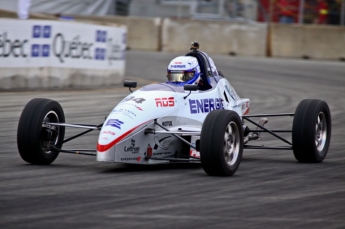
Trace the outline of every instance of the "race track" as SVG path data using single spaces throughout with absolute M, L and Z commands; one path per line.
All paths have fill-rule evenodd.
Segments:
M 251 113 L 293 112 L 300 101 L 306 98 L 315 98 L 327 101 L 331 110 L 333 127 L 331 145 L 327 157 L 322 164 L 303 164 L 295 161 L 292 151 L 262 150 L 244 151 L 243 159 L 239 169 L 233 177 L 211 177 L 206 175 L 200 165 L 165 165 L 140 167 L 96 162 L 94 157 L 77 155 L 61 154 L 54 163 L 48 166 L 37 166 L 24 163 L 18 153 L 16 143 L 16 132 L 18 120 L 23 107 L 30 99 L 38 97 L 49 98 L 59 101 L 64 109 L 66 122 L 100 124 L 116 104 L 127 94 L 128 90 L 119 86 L 94 90 L 64 90 L 20 92 L 0 92 L 0 228 L 193 228 L 345 228 L 345 127 L 345 62 L 329 62 L 281 59 L 252 58 L 221 56 L 213 56 L 214 61 L 240 95 L 251 99 Z M 179 54 L 129 51 L 127 55 L 127 67 L 126 74 L 129 78 L 138 80 L 139 84 L 165 81 L 166 68 L 170 60 Z M 67 145 L 76 148 L 95 148 L 97 140 L 97 133 L 93 133 Z M 292 117 L 275 119 L 269 119 L 268 127 L 278 128 L 292 128 Z M 262 135 L 266 142 L 279 145 L 280 142 L 267 135 Z M 75 132 L 66 132 L 68 136 Z

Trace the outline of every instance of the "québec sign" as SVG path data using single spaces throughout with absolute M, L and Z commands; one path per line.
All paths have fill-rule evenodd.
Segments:
M 124 62 L 126 43 L 126 27 L 121 26 L 117 27 L 110 27 L 67 22 L 35 20 L 22 20 L 0 19 L 0 67 L 59 67 L 95 69 L 112 69 L 123 68 Z

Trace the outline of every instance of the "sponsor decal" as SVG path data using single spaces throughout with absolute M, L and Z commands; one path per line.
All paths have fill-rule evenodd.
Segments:
M 175 144 L 175 140 L 173 139 L 168 139 L 172 137 L 170 136 L 165 137 L 161 139 L 160 139 L 156 136 L 154 139 L 155 144 L 153 148 L 155 150 L 159 149 L 158 148 L 166 150 L 168 150 L 170 146 L 174 145 Z
M 197 99 L 195 100 L 189 99 L 190 110 L 191 114 L 203 113 L 207 113 L 213 110 L 222 110 L 224 109 L 221 98 L 212 98 L 208 99 Z
M 171 97 L 167 98 L 155 98 L 157 108 L 158 107 L 171 107 L 175 106 L 175 104 L 174 97 Z
M 119 113 L 127 116 L 132 119 L 137 116 L 136 113 L 135 113 L 132 111 L 127 109 L 119 108 L 120 109 L 115 109 L 111 112 L 114 113 Z
M 101 133 L 106 134 L 115 135 L 117 133 L 110 131 L 104 131 Z
M 237 105 L 232 106 L 233 110 L 234 109 L 242 106 L 239 104 Z
M 228 93 L 235 102 L 238 98 L 238 97 L 233 88 L 231 86 L 229 89 L 228 85 L 225 85 L 225 88 Z
M 162 124 L 162 126 L 169 127 L 173 126 L 172 121 L 163 121 Z
M 186 65 L 170 65 L 171 68 L 186 68 Z
M 140 147 L 136 147 L 135 144 L 135 140 L 133 139 L 131 139 L 131 145 L 129 146 L 125 146 L 124 149 L 125 152 L 138 153 L 139 153 Z
M 110 126 L 109 125 L 117 128 L 121 130 L 121 125 L 125 123 L 117 119 L 109 119 L 106 124 L 106 126 Z
M 129 96 L 131 97 L 128 97 L 122 100 L 121 103 L 124 102 L 134 101 L 135 103 L 139 103 L 140 104 L 145 101 L 147 101 L 143 98 L 137 98 L 133 96 Z
M 242 108 L 243 110 L 249 108 L 249 101 L 247 101 L 247 102 L 242 104 Z
M 166 152 L 156 152 L 152 154 L 154 155 L 166 155 L 171 154 L 173 153 L 168 151 Z
M 140 107 L 136 105 L 134 105 L 138 110 L 142 111 L 144 110 Z
M 135 161 L 139 162 L 141 159 L 140 155 L 139 157 L 136 157 L 124 158 L 119 159 L 122 161 Z
M 175 64 L 182 64 L 182 62 L 175 62 Z
M 190 152 L 190 156 L 200 158 L 200 152 L 195 150 L 196 149 L 191 149 Z

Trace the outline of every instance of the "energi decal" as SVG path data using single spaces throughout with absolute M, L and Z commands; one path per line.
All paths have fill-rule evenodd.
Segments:
M 189 99 L 190 110 L 191 114 L 203 113 L 207 113 L 213 110 L 222 110 L 224 109 L 223 105 L 222 100 L 221 98 L 212 98 L 208 99 L 197 99 L 195 100 Z

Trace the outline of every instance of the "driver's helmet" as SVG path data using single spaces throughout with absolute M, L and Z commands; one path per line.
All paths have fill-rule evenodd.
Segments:
M 189 84 L 198 83 L 199 79 L 201 75 L 200 67 L 196 58 L 191 56 L 180 56 L 175 58 L 170 62 L 170 63 L 167 69 L 167 74 L 168 82 L 173 83 L 185 85 L 183 84 Z

